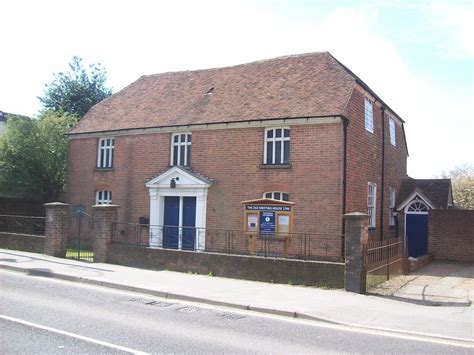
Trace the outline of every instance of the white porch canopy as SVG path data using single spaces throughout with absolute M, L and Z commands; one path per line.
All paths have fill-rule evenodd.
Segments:
M 146 183 L 146 187 L 149 188 L 150 198 L 150 246 L 159 247 L 163 247 L 163 238 L 162 229 L 164 213 L 164 206 L 165 196 L 192 197 L 196 197 L 196 227 L 205 228 L 206 224 L 207 192 L 212 183 L 211 180 L 185 168 L 176 166 L 169 169 Z M 197 241 L 196 250 L 205 250 L 205 233 L 197 233 Z

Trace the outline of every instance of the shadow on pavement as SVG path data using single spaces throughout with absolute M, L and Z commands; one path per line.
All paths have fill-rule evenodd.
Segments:
M 114 272 L 114 270 L 100 268 L 88 266 L 87 267 L 85 262 L 84 266 L 63 262 L 59 262 L 54 260 L 35 257 L 22 255 L 3 251 L 0 253 L 16 256 L 27 259 L 42 261 L 49 263 L 51 263 L 68 266 L 70 267 L 88 269 L 100 271 L 110 272 Z M 16 259 L 0 259 L 0 261 L 3 261 L 19 263 Z
M 16 259 L 0 258 L 0 262 L 7 262 L 16 263 L 17 261 Z
M 33 276 L 50 277 L 54 277 L 54 273 L 50 270 L 52 269 L 42 268 L 33 268 L 29 269 L 26 269 L 28 275 Z
M 368 295 L 375 297 L 403 302 L 408 303 L 419 305 L 434 307 L 469 307 L 471 303 L 467 302 L 458 302 L 442 301 L 438 301 L 408 298 L 398 296 L 390 295 L 392 296 L 376 294 L 368 293 Z

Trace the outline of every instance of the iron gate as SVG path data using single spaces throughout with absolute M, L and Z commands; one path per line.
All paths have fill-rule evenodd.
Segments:
M 71 222 L 69 228 L 68 244 L 67 248 L 66 257 L 67 258 L 91 262 L 93 262 L 93 220 L 91 216 L 85 212 L 85 208 L 82 206 L 74 206 L 71 215 Z
M 372 241 L 366 244 L 364 251 L 364 263 L 367 274 L 366 281 L 367 286 L 373 287 L 392 278 L 390 277 L 401 275 L 403 271 L 404 242 L 402 237 L 378 241 Z

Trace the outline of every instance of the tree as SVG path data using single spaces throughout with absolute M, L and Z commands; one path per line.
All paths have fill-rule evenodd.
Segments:
M 459 207 L 465 209 L 474 209 L 474 166 L 470 164 L 463 164 L 456 167 L 448 173 L 443 173 L 444 177 L 451 178 L 453 191 L 453 195 L 454 203 Z
M 112 94 L 112 89 L 105 86 L 106 78 L 106 70 L 99 64 L 93 64 L 89 65 L 89 71 L 82 66 L 82 58 L 74 56 L 69 65 L 70 69 L 67 73 L 62 72 L 54 74 L 54 78 L 46 87 L 45 92 L 43 97 L 38 97 L 46 110 L 52 110 L 56 112 L 64 112 L 82 118 L 92 106 L 106 98 Z
M 68 128 L 73 126 L 76 121 L 75 116 L 50 112 L 42 112 L 40 119 L 29 119 L 10 115 L 8 121 L 6 132 L 0 139 L 0 189 L 13 195 L 44 202 L 56 201 L 60 193 L 65 190 L 67 165 L 68 139 L 65 134 Z

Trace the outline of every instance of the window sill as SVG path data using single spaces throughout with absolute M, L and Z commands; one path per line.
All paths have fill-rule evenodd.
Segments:
M 94 171 L 99 172 L 114 171 L 114 170 L 113 166 L 112 168 L 102 168 L 96 167 L 94 170 Z
M 260 167 L 262 169 L 291 169 L 291 164 L 261 164 Z

